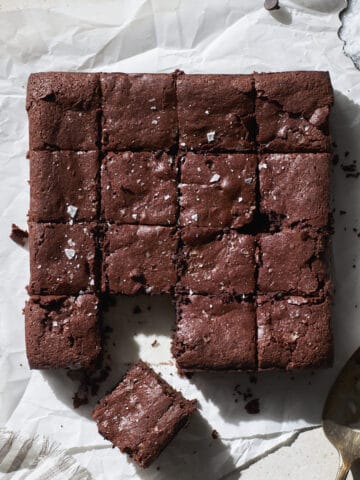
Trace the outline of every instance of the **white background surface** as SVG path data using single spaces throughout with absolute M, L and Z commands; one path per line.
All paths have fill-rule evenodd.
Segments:
M 345 2 L 339 1 L 282 1 L 284 8 L 272 15 L 262 8 L 262 1 L 147 1 L 119 2 L 78 1 L 69 8 L 70 2 L 12 0 L 0 3 L 0 172 L 3 180 L 0 194 L 3 199 L 0 218 L 1 302 L 0 423 L 30 433 L 36 430 L 58 441 L 94 473 L 95 479 L 130 478 L 135 474 L 140 478 L 165 478 L 187 478 L 185 473 L 192 470 L 193 478 L 218 478 L 286 439 L 293 439 L 289 433 L 280 437 L 275 433 L 305 427 L 318 423 L 324 397 L 337 369 L 360 342 L 360 328 L 357 324 L 356 300 L 359 296 L 359 276 L 355 267 L 360 241 L 351 229 L 359 226 L 360 191 L 356 180 L 347 180 L 339 167 L 335 168 L 336 233 L 334 241 L 337 288 L 334 318 L 337 353 L 335 370 L 317 373 L 312 381 L 307 375 L 297 376 L 295 380 L 285 379 L 281 375 L 262 378 L 253 389 L 260 398 L 262 412 L 258 418 L 246 416 L 242 407 L 226 400 L 237 383 L 247 383 L 243 376 L 211 381 L 201 378 L 192 382 L 175 378 L 173 365 L 161 365 L 169 360 L 168 337 L 171 324 L 161 319 L 173 316 L 169 304 L 160 300 L 153 302 L 152 314 L 143 318 L 146 328 L 137 329 L 131 314 L 133 304 L 120 306 L 110 321 L 122 316 L 122 325 L 115 325 L 117 346 L 122 345 L 117 360 L 119 365 L 140 355 L 154 364 L 172 384 L 182 387 L 186 396 L 200 396 L 201 410 L 209 425 L 198 419 L 199 426 L 182 432 L 162 458 L 160 473 L 153 469 L 144 474 L 136 470 L 97 436 L 94 424 L 88 420 L 88 410 L 74 412 L 70 407 L 73 385 L 59 374 L 33 372 L 30 380 L 24 352 L 21 309 L 26 296 L 24 290 L 28 275 L 28 254 L 8 241 L 7 236 L 11 222 L 25 225 L 28 196 L 26 184 L 28 164 L 24 159 L 27 146 L 26 116 L 24 110 L 24 88 L 30 71 L 46 70 L 169 71 L 181 67 L 187 72 L 239 72 L 296 69 L 329 69 L 336 92 L 336 103 L 332 118 L 334 134 L 341 162 L 347 149 L 352 160 L 358 158 L 360 167 L 360 139 L 357 133 L 360 123 L 360 75 L 342 52 L 342 45 L 337 36 L 338 14 Z M 318 429 L 301 434 L 297 441 L 245 470 L 240 477 L 245 479 L 294 478 L 329 479 L 335 470 L 336 454 Z M 222 440 L 215 447 L 209 433 L 213 427 L 218 430 Z M 183 466 L 183 477 L 178 469 L 168 469 L 176 461 Z M 155 336 L 161 345 L 156 351 L 150 346 Z M 190 455 L 190 448 L 205 447 L 196 455 Z M 215 461 L 219 471 L 206 470 Z M 129 328 L 135 341 L 123 340 L 129 337 Z M 340 209 L 349 212 L 343 216 L 337 215 Z M 114 382 L 121 372 L 112 372 Z M 238 470 L 230 478 L 239 478 Z M 179 452 L 186 445 L 188 451 Z M 233 462 L 229 465 L 229 451 Z

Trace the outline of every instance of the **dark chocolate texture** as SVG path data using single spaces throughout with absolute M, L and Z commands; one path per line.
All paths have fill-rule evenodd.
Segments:
M 190 416 L 196 409 L 196 402 L 185 399 L 181 394 L 175 390 L 146 364 L 139 362 L 129 370 L 116 388 L 108 395 L 102 399 L 93 411 L 93 417 L 97 423 L 99 432 L 115 446 L 128 455 L 138 464 L 144 468 L 148 467 L 159 455 L 164 448 L 187 422 Z

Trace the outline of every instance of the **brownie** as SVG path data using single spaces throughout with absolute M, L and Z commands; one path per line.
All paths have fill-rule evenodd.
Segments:
M 316 71 L 293 71 L 289 72 L 254 74 L 256 94 L 256 119 L 258 127 L 257 140 L 260 150 L 270 152 L 282 153 L 319 152 L 330 152 L 329 121 L 329 114 L 333 101 L 333 93 L 328 72 Z
M 329 272 L 329 249 L 327 236 L 310 229 L 299 230 L 286 228 L 279 232 L 272 234 L 261 234 L 258 241 L 259 249 L 258 290 L 262 293 L 286 293 L 298 295 L 317 295 L 328 291 L 330 287 Z
M 98 121 L 100 102 L 100 90 L 99 75 L 92 73 L 49 72 L 31 74 L 28 81 L 26 105 L 29 118 L 29 128 L 30 150 L 42 150 L 46 149 L 55 150 L 96 150 L 98 141 Z
M 327 297 L 323 300 L 300 297 L 289 297 L 279 300 L 259 296 L 257 310 L 258 338 L 258 359 L 259 369 L 295 369 L 329 367 L 332 363 L 333 357 L 333 342 L 330 321 L 331 313 L 330 302 Z
M 317 228 L 329 226 L 330 208 L 330 155 L 325 153 L 317 154 L 269 154 L 260 156 L 259 171 L 260 206 L 261 212 L 270 216 L 271 224 L 285 226 L 305 225 Z
M 81 221 L 91 221 L 96 219 L 98 207 L 98 190 L 97 181 L 99 168 L 98 155 L 96 151 L 91 152 L 55 151 L 30 151 L 30 201 L 29 220 L 35 222 L 66 222 L 70 220 Z
M 31 277 L 28 289 L 31 294 L 44 295 L 71 295 L 83 292 L 93 292 L 96 287 L 96 269 L 95 224 L 65 224 L 37 223 L 29 222 L 30 271 Z
M 103 267 L 102 290 L 112 293 L 120 293 L 130 295 L 144 292 L 153 294 L 170 293 L 176 281 L 175 257 L 177 249 L 177 233 L 175 228 L 158 226 L 111 225 L 106 229 L 103 248 Z
M 26 303 L 24 311 L 25 317 L 26 350 L 29 364 L 31 369 L 64 368 L 86 368 L 93 367 L 101 350 L 99 326 L 97 321 L 98 305 L 98 299 L 93 293 L 76 296 L 32 296 Z
M 227 227 L 240 228 L 252 221 L 256 207 L 256 179 L 257 159 L 256 155 L 246 154 L 224 154 L 220 155 L 187 153 L 181 160 L 180 209 L 180 226 L 192 225 L 201 227 L 220 228 Z
M 174 158 L 164 153 L 155 154 L 147 152 L 125 152 L 123 153 L 109 153 L 103 161 L 101 172 L 101 192 L 103 216 L 104 220 L 120 223 L 151 225 L 174 225 L 176 221 L 177 203 L 177 171 Z
M 242 152 L 255 150 L 255 123 L 254 119 L 255 101 L 255 95 L 252 75 L 190 75 L 180 74 L 177 79 L 177 94 L 179 129 L 179 138 L 180 148 L 203 151 L 233 151 Z
M 120 150 L 169 150 L 177 144 L 177 122 L 175 78 L 174 74 L 143 74 L 107 73 L 101 74 L 102 106 L 102 145 L 107 151 Z
M 177 323 L 172 345 L 172 352 L 181 371 L 205 370 L 227 370 L 231 369 L 252 370 L 256 368 L 256 324 L 254 304 L 220 296 L 211 296 L 191 295 L 189 296 L 179 296 L 177 303 Z
M 184 227 L 181 232 L 182 247 L 179 256 L 180 278 L 178 290 L 197 294 L 214 295 L 227 293 L 236 295 L 253 293 L 255 289 L 255 237 L 248 235 L 244 235 L 234 231 L 227 232 L 199 227 Z
M 196 401 L 191 401 L 184 398 L 181 393 L 176 391 L 146 364 L 140 361 L 129 370 L 116 388 L 108 395 L 102 399 L 93 411 L 93 417 L 97 422 L 99 433 L 122 451 L 130 456 L 136 463 L 145 468 L 151 464 L 182 427 L 187 423 L 189 418 L 196 410 Z

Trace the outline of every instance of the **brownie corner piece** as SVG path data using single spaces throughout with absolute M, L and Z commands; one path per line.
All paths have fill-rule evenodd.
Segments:
M 254 117 L 255 103 L 255 94 L 252 75 L 236 75 L 180 74 L 177 78 L 177 91 L 179 130 L 179 140 L 180 148 L 198 151 L 229 151 L 246 152 L 255 150 L 255 121 Z
M 268 215 L 272 225 L 289 227 L 302 226 L 325 229 L 329 228 L 330 214 L 330 171 L 331 155 L 327 153 L 304 153 L 284 154 L 272 153 L 260 155 L 259 160 L 259 179 L 260 209 L 261 213 Z
M 257 140 L 260 150 L 268 152 L 285 153 L 314 152 L 329 152 L 331 147 L 329 132 L 329 113 L 334 100 L 332 88 L 328 72 L 318 71 L 292 71 L 290 72 L 268 73 L 255 73 L 256 105 L 255 113 L 258 127 Z
M 331 292 L 330 261 L 329 234 L 311 229 L 295 229 L 285 228 L 278 232 L 260 234 L 258 238 L 258 289 L 260 294 L 286 294 L 304 296 L 316 296 Z
M 39 151 L 31 150 L 30 155 L 30 201 L 29 220 L 33 222 L 64 222 L 71 221 L 80 222 L 96 220 L 99 205 L 98 186 L 99 163 L 97 151 L 51 151 L 47 150 Z
M 176 271 L 175 260 L 178 243 L 178 237 L 176 228 L 172 227 L 136 225 L 120 225 L 112 224 L 107 227 L 103 245 L 102 290 L 111 293 L 119 293 L 129 295 L 140 293 L 156 294 L 169 293 L 173 290 L 176 282 Z
M 80 151 L 97 149 L 98 140 L 98 119 L 100 103 L 100 90 L 99 75 L 95 73 L 63 72 L 44 72 L 31 74 L 28 80 L 26 106 L 29 118 L 29 137 L 31 150 L 73 150 Z
M 180 190 L 180 226 L 192 225 L 193 226 L 213 228 L 240 228 L 252 222 L 256 209 L 256 184 L 257 156 L 253 154 L 197 154 L 189 152 L 180 158 L 180 173 L 181 177 Z
M 257 311 L 258 339 L 258 366 L 260 370 L 273 369 L 284 369 L 288 370 L 297 369 L 331 367 L 333 360 L 333 340 L 331 328 L 331 303 L 329 297 L 317 298 L 290 296 L 281 298 L 261 296 L 258 299 Z
M 162 150 L 169 151 L 177 144 L 177 123 L 175 74 L 148 74 L 102 73 L 100 77 L 102 96 L 102 145 L 107 151 L 118 150 L 146 150 L 151 151 Z
M 30 281 L 28 289 L 30 294 L 37 295 L 70 295 L 93 292 L 98 288 L 97 281 L 98 261 L 96 247 L 96 223 L 61 224 L 55 223 L 39 223 L 29 222 Z
M 109 152 L 102 161 L 101 172 L 101 188 L 102 214 L 104 221 L 113 222 L 120 224 L 135 224 L 164 226 L 175 225 L 177 209 L 177 162 L 173 156 L 163 152 L 152 153 L 148 152 L 131 152 L 127 151 L 118 153 Z
M 191 292 L 195 294 L 213 295 L 228 294 L 233 295 L 252 294 L 255 290 L 255 273 L 256 269 L 255 260 L 255 236 L 241 234 L 234 230 L 226 231 L 222 230 L 188 226 L 181 229 L 180 235 L 181 239 L 181 245 L 179 255 L 179 290 L 185 292 Z
M 177 300 L 177 322 L 172 341 L 172 353 L 175 358 L 180 371 L 217 370 L 240 370 L 251 371 L 256 369 L 256 316 L 253 302 L 221 296 L 185 295 L 178 295 Z
M 100 401 L 93 411 L 93 417 L 97 423 L 98 429 L 100 434 L 123 452 L 128 454 L 138 464 L 144 468 L 148 467 L 159 455 L 168 443 L 173 439 L 176 434 L 187 422 L 190 416 L 196 409 L 196 402 L 185 399 L 181 394 L 174 389 L 157 374 L 146 364 L 140 361 L 131 368 L 114 390 Z
M 67 368 L 75 369 L 80 368 L 92 368 L 95 364 L 101 350 L 100 330 L 98 323 L 98 300 L 96 295 L 90 294 L 75 296 L 33 296 L 26 302 L 24 310 L 25 320 L 26 351 L 30 369 Z

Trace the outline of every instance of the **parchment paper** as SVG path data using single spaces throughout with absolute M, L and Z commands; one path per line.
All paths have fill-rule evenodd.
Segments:
M 337 34 L 340 24 L 338 16 L 346 2 L 338 0 L 314 0 L 282 1 L 280 10 L 270 13 L 264 9 L 262 0 L 223 1 L 213 0 L 175 0 L 91 1 L 78 1 L 71 9 L 65 1 L 57 1 L 52 9 L 0 10 L 0 232 L 0 306 L 0 405 L 0 425 L 28 434 L 35 432 L 56 441 L 93 473 L 95 479 L 134 478 L 218 479 L 235 470 L 232 478 L 239 478 L 236 469 L 277 445 L 290 440 L 295 430 L 319 424 L 324 397 L 340 366 L 360 343 L 360 294 L 358 254 L 360 243 L 360 178 L 347 178 L 342 166 L 360 159 L 360 74 L 344 54 Z M 177 68 L 187 72 L 238 73 L 300 69 L 321 69 L 330 71 L 336 97 L 332 118 L 332 130 L 339 161 L 334 168 L 335 228 L 334 242 L 336 289 L 334 320 L 336 359 L 334 369 L 290 375 L 274 372 L 257 375 L 257 384 L 251 383 L 246 374 L 196 374 L 190 379 L 179 378 L 169 352 L 169 335 L 175 317 L 169 298 L 118 299 L 115 307 L 107 313 L 105 321 L 115 329 L 110 347 L 112 371 L 100 394 L 117 382 L 129 363 L 141 356 L 187 397 L 199 399 L 200 412 L 153 466 L 145 473 L 135 468 L 132 463 L 99 436 L 89 414 L 92 404 L 74 411 L 71 398 L 75 389 L 74 383 L 62 372 L 29 372 L 24 351 L 23 319 L 21 312 L 26 296 L 24 288 L 28 280 L 28 253 L 11 242 L 8 235 L 12 221 L 25 227 L 28 204 L 27 120 L 25 112 L 25 89 L 28 75 L 34 71 L 57 70 L 149 72 L 169 72 Z M 248 387 L 260 402 L 260 415 L 248 415 L 241 395 Z M 133 314 L 135 305 L 141 306 L 142 314 Z M 210 434 L 215 429 L 221 438 L 214 440 Z M 151 346 L 155 338 L 160 345 Z

